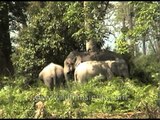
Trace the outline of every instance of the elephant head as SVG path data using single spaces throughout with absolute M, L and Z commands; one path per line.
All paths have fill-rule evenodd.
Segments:
M 123 59 L 116 59 L 116 61 L 112 62 L 111 67 L 111 69 L 114 75 L 117 76 L 126 77 L 124 78 L 129 77 L 128 65 L 126 63 Z

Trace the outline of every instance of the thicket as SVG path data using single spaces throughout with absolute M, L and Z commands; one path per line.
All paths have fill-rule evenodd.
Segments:
M 151 84 L 145 84 L 141 82 L 137 79 L 128 79 L 128 78 L 124 80 L 120 78 L 115 78 L 109 81 L 102 82 L 97 78 L 92 79 L 86 84 L 79 84 L 74 82 L 70 82 L 66 88 L 55 89 L 51 91 L 39 80 L 37 78 L 37 83 L 31 86 L 24 84 L 25 77 L 6 78 L 2 77 L 3 81 L 2 86 L 0 90 L 0 118 L 34 118 L 36 109 L 35 104 L 40 101 L 44 103 L 47 113 L 41 118 L 96 118 L 98 114 L 102 114 L 101 116 L 103 119 L 103 114 L 113 114 L 113 119 L 115 114 L 120 113 L 137 112 L 141 112 L 145 115 L 141 116 L 135 116 L 132 118 L 157 118 L 159 109 L 158 105 L 159 101 L 158 96 L 158 86 Z

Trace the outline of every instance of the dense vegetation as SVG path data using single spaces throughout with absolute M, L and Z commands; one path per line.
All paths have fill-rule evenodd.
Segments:
M 36 107 L 35 104 L 40 101 L 44 102 L 45 107 L 45 111 L 42 117 L 38 116 L 38 118 L 98 118 L 98 114 L 100 115 L 99 117 L 105 118 L 105 115 L 112 114 L 111 118 L 117 117 L 113 115 L 122 113 L 126 113 L 130 112 L 133 116 L 130 118 L 154 118 L 158 117 L 158 105 L 157 107 L 158 97 L 158 90 L 157 85 L 147 84 L 147 85 L 142 83 L 137 80 L 133 80 L 127 79 L 123 80 L 119 78 L 116 78 L 110 81 L 102 82 L 98 78 L 93 79 L 87 84 L 82 85 L 72 82 L 69 83 L 68 87 L 64 89 L 65 88 L 58 89 L 51 91 L 46 88 L 41 82 L 34 86 L 24 86 L 23 82 L 24 78 L 16 78 L 12 79 L 12 84 L 6 84 L 0 91 L 1 102 L 0 106 L 1 114 L 0 113 L 1 118 L 34 118 L 35 116 Z M 141 113 L 141 115 L 136 115 L 136 113 Z M 127 116 L 120 116 L 118 117 L 127 117 Z M 6 77 L 6 82 L 9 82 Z
M 160 78 L 160 14 L 159 10 L 160 6 L 159 2 L 153 1 L 148 2 L 142 1 L 122 2 L 112 3 L 107 1 L 103 2 L 99 1 L 93 2 L 89 1 L 85 2 L 53 2 L 49 1 L 45 2 L 4 2 L 0 1 L 0 28 L 1 32 L 0 39 L 0 109 L 0 118 L 125 118 L 159 118 L 160 94 L 159 82 Z M 63 62 L 67 55 L 73 50 L 85 51 L 86 40 L 91 40 L 95 41 L 104 49 L 110 49 L 111 46 L 105 44 L 113 34 L 115 41 L 115 47 L 113 51 L 124 55 L 131 67 L 131 73 L 130 78 L 124 79 L 116 77 L 109 81 L 101 82 L 99 78 L 93 78 L 89 83 L 81 85 L 70 81 L 67 87 L 58 89 L 51 91 L 38 79 L 38 75 L 42 68 L 51 62 L 63 65 Z M 43 113 L 39 117 L 36 104 L 40 101 L 44 104 L 45 108 L 41 109 Z M 15 36 L 10 36 L 11 34 L 16 33 Z

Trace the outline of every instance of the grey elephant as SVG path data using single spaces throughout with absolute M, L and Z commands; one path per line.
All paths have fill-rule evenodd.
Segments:
M 108 80 L 112 78 L 113 76 L 113 74 L 109 66 L 108 67 L 108 62 L 104 61 L 87 61 L 83 62 L 78 65 L 77 66 L 74 73 L 74 79 L 76 82 L 83 83 L 88 82 L 89 79 L 90 81 L 90 79 L 100 75 L 103 80 Z
M 73 80 L 74 78 L 74 74 L 75 66 L 78 66 L 76 65 L 82 62 L 89 61 L 97 60 L 96 61 L 114 60 L 118 59 L 116 58 L 123 59 L 123 57 L 121 55 L 111 51 L 107 50 L 100 50 L 102 51 L 92 52 L 84 52 L 74 51 L 70 52 L 70 54 L 68 55 L 64 61 L 64 72 L 65 78 L 67 81 L 71 79 Z
M 50 64 L 43 68 L 43 69 L 39 74 L 39 79 L 41 79 L 47 87 L 49 87 L 52 91 L 54 87 L 60 87 L 60 85 L 64 85 L 63 86 L 65 85 L 65 81 L 63 67 L 57 64 L 51 63 Z

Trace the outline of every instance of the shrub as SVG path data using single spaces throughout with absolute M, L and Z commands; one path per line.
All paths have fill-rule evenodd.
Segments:
M 5 84 L 3 88 L 0 89 L 0 111 L 4 113 L 0 115 L 1 118 L 34 118 L 35 114 L 35 104 L 39 101 L 43 102 L 46 110 L 50 115 L 42 117 L 45 118 L 51 118 L 49 117 L 58 118 L 88 118 L 97 113 L 109 113 L 113 114 L 116 113 L 120 113 L 140 111 L 144 111 L 146 107 L 149 107 L 149 110 L 154 109 L 157 105 L 156 100 L 157 102 L 157 95 L 158 91 L 157 87 L 150 84 L 147 85 L 142 83 L 140 85 L 137 79 L 132 80 L 128 79 L 123 80 L 118 77 L 108 81 L 103 82 L 96 78 L 91 79 L 88 83 L 84 84 L 74 83 L 76 82 L 69 82 L 70 86 L 67 88 L 61 88 L 50 91 L 46 86 L 42 84 L 38 84 L 38 86 L 31 86 L 26 89 L 22 87 L 24 77 L 19 76 L 14 79 L 12 85 Z M 146 105 L 142 104 L 144 102 L 149 104 Z M 18 80 L 20 82 L 14 82 Z

